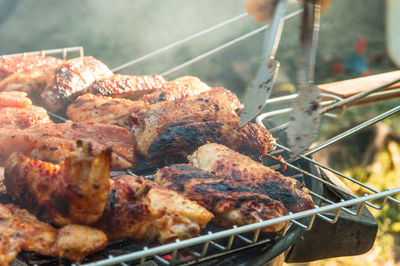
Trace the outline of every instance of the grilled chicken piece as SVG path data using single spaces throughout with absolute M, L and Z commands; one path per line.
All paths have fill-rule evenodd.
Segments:
M 8 107 L 0 109 L 0 128 L 19 129 L 24 129 L 33 126 L 33 125 L 46 124 L 52 123 L 45 109 L 41 107 L 33 105 L 25 108 L 18 108 Z
M 8 58 L 0 60 L 0 91 L 22 91 L 28 93 L 31 98 L 36 102 L 40 102 L 40 98 L 39 96 L 46 86 L 46 82 L 49 76 L 53 76 L 56 68 L 65 61 L 54 57 L 30 56 L 20 57 Z M 2 73 L 5 78 L 1 80 Z
M 67 115 L 72 121 L 79 122 L 90 121 L 121 126 L 131 130 L 133 124 L 139 113 L 146 112 L 150 105 L 162 101 L 171 101 L 182 98 L 194 96 L 210 89 L 206 84 L 201 82 L 198 78 L 185 76 L 170 82 L 164 83 L 162 89 L 161 88 L 152 93 L 145 95 L 136 101 L 132 101 L 125 99 L 119 99 L 90 94 L 86 94 L 79 97 L 70 105 L 68 106 Z M 93 85 L 97 83 L 96 81 Z
M 14 57 L 9 57 L 0 59 L 0 81 L 14 74 L 32 74 L 44 72 L 56 65 L 58 65 L 64 61 L 60 59 L 48 56 L 18 56 Z
M 32 102 L 26 96 L 26 92 L 9 91 L 11 92 L 0 92 L 0 128 L 19 129 L 24 129 L 33 125 L 39 124 L 43 124 L 52 123 L 45 109 L 41 107 L 32 105 Z
M 197 202 L 215 215 L 214 222 L 218 225 L 226 228 L 230 228 L 234 225 L 240 226 L 258 222 L 260 220 L 266 220 L 276 218 L 284 215 L 288 212 L 281 202 L 272 199 L 265 195 L 261 194 L 253 193 L 250 188 L 241 185 L 224 178 L 202 170 L 187 164 L 176 164 L 158 170 L 153 180 L 160 185 L 176 191 L 180 193 L 189 199 Z M 286 223 L 280 223 L 262 229 L 264 231 L 274 232 L 282 230 Z
M 36 159 L 57 163 L 61 162 L 71 152 L 75 151 L 76 147 L 76 140 L 83 140 L 86 142 L 90 142 L 95 156 L 109 147 L 113 149 L 111 166 L 112 170 L 117 170 L 136 167 L 135 148 L 136 144 L 133 135 L 126 129 L 116 126 L 92 123 L 75 123 L 68 121 L 64 123 L 58 124 L 37 125 L 23 130 L 0 129 L 0 165 L 4 165 L 5 160 L 9 157 L 12 152 L 17 151 Z
M 154 164 L 177 162 L 185 162 L 187 155 L 192 153 L 198 147 L 208 142 L 215 142 L 224 144 L 236 150 L 251 151 L 252 154 L 260 155 L 264 155 L 266 151 L 272 149 L 273 145 L 273 139 L 267 130 L 256 125 L 250 124 L 240 129 L 240 119 L 236 112 L 241 109 L 242 106 L 236 96 L 231 92 L 221 87 L 217 87 L 193 97 L 181 99 L 170 102 L 161 102 L 151 105 L 148 110 L 140 113 L 133 121 L 137 121 L 134 130 L 138 146 L 138 151 Z
M 9 107 L 20 108 L 24 108 L 28 107 L 32 105 L 32 101 L 28 98 L 26 97 L 28 93 L 17 91 L 7 91 L 5 92 L 0 92 L 0 108 Z
M 163 85 L 168 82 L 165 78 L 160 75 L 144 75 L 140 76 L 134 75 L 123 75 L 115 74 L 110 77 L 104 78 L 100 80 L 97 80 L 90 85 L 87 92 L 97 95 L 101 95 L 106 96 L 127 98 L 132 100 L 136 100 L 145 94 L 148 94 L 163 88 Z
M 88 255 L 98 251 L 106 247 L 108 241 L 106 235 L 100 230 L 81 225 L 68 225 L 61 228 L 57 229 L 39 220 L 25 209 L 21 209 L 13 204 L 0 205 L 0 265 L 7 265 L 16 257 L 20 250 L 31 251 L 44 255 L 66 258 L 74 262 L 81 261 Z
M 196 77 L 190 76 L 184 76 L 168 82 L 163 84 L 163 88 L 152 93 L 143 95 L 140 99 L 141 100 L 152 104 L 163 101 L 172 101 L 183 98 L 188 97 L 192 97 L 197 95 L 203 92 L 210 90 L 209 86 Z
M 314 208 L 314 204 L 309 191 L 304 184 L 290 177 L 286 177 L 279 173 L 258 162 L 254 161 L 248 157 L 232 150 L 222 145 L 212 143 L 204 145 L 197 149 L 195 153 L 188 157 L 190 163 L 203 170 L 211 172 L 217 175 L 223 176 L 228 180 L 232 180 L 243 186 L 250 188 L 253 192 L 264 194 L 276 200 L 281 201 L 290 212 L 298 212 Z
M 114 98 L 98 95 L 88 93 L 78 97 L 74 102 L 67 107 L 67 114 L 68 118 L 75 122 L 81 122 L 90 121 L 94 122 L 120 126 L 129 129 L 132 127 L 131 115 L 136 114 L 147 109 L 150 104 L 143 101 L 133 101 L 126 99 Z
M 96 80 L 109 77 L 113 74 L 106 65 L 92 57 L 86 56 L 69 60 L 59 66 L 56 70 L 54 75 L 49 75 L 46 84 L 47 86 L 41 94 L 41 97 L 44 102 L 51 111 L 56 112 L 65 111 L 66 107 L 77 97 L 82 94 L 85 93 L 89 86 Z
M 4 168 L 2 167 L 0 167 L 0 195 L 7 193 L 4 183 Z
M 69 155 L 58 165 L 30 158 L 22 155 L 16 152 L 12 154 L 6 162 L 4 182 L 8 193 L 23 207 L 27 209 L 34 214 L 40 219 L 61 226 L 73 223 L 82 224 L 90 224 L 96 222 L 102 215 L 108 196 L 110 172 L 111 149 L 102 152 L 96 157 L 92 156 L 90 145 L 79 141 L 77 143 L 77 150 Z
M 196 203 L 191 201 L 171 190 L 162 187 L 153 182 L 142 177 L 127 175 L 121 175 L 114 178 L 110 188 L 110 194 L 102 218 L 95 226 L 105 232 L 109 238 L 113 239 L 126 238 L 131 238 L 147 242 L 157 241 L 161 243 L 170 242 L 176 239 L 183 239 L 194 237 L 212 219 L 213 215 L 201 206 Z

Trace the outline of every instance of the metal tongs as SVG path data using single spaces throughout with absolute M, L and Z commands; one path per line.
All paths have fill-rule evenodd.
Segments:
M 288 145 L 290 149 L 290 155 L 291 159 L 295 159 L 306 150 L 310 147 L 316 136 L 318 130 L 320 117 L 319 108 L 320 110 L 320 90 L 314 84 L 314 72 L 316 53 L 317 40 L 319 28 L 321 8 L 320 0 L 304 0 L 304 6 L 302 20 L 302 25 L 300 31 L 300 52 L 298 60 L 297 81 L 298 95 L 293 106 L 293 111 L 287 131 L 288 141 Z
M 255 118 L 261 111 L 269 97 L 271 91 L 279 69 L 279 62 L 274 59 L 279 43 L 284 23 L 284 17 L 287 11 L 288 0 L 278 0 L 274 11 L 274 15 L 271 23 L 265 34 L 262 54 L 264 56 L 255 77 L 246 89 L 243 97 L 244 109 L 240 112 L 241 122 L 242 126 Z

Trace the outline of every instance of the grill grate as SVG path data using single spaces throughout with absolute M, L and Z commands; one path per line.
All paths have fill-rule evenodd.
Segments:
M 271 246 L 292 227 L 297 227 L 311 231 L 316 217 L 331 223 L 336 223 L 342 212 L 356 217 L 360 216 L 366 205 L 377 210 L 382 210 L 387 201 L 396 204 L 400 204 L 393 196 L 400 193 L 400 187 L 383 191 L 379 191 L 314 160 L 309 156 L 351 135 L 356 134 L 367 127 L 400 112 L 400 105 L 332 138 L 314 148 L 300 157 L 318 168 L 331 172 L 340 178 L 345 179 L 369 191 L 369 194 L 356 195 L 340 187 L 321 177 L 300 168 L 293 162 L 286 162 L 288 168 L 295 173 L 292 177 L 305 175 L 326 186 L 344 196 L 336 202 L 315 192 L 311 191 L 313 197 L 321 203 L 313 209 L 297 213 L 290 213 L 285 216 L 244 226 L 224 230 L 217 228 L 213 228 L 197 237 L 168 244 L 149 247 L 139 247 L 130 242 L 122 241 L 122 246 L 129 246 L 130 250 L 121 255 L 111 255 L 98 257 L 93 256 L 84 261 L 85 265 L 110 265 L 114 264 L 125 265 L 137 264 L 143 265 L 149 260 L 154 260 L 163 265 L 183 264 L 188 265 L 231 254 L 253 247 L 264 245 Z M 150 59 L 179 45 L 243 18 L 247 14 L 242 14 L 224 22 L 202 31 L 154 52 L 127 63 L 112 70 L 117 72 Z M 219 52 L 241 41 L 256 35 L 266 29 L 268 24 L 194 58 L 189 61 L 168 70 L 162 74 L 167 75 Z M 20 54 L 6 55 L 1 57 L 24 55 L 53 55 L 67 58 L 73 53 L 78 53 L 80 57 L 84 54 L 82 46 L 61 49 L 45 50 Z M 288 226 L 280 235 L 268 234 L 260 232 L 261 228 L 283 222 L 288 222 Z M 343 103 L 344 99 L 331 97 L 332 99 L 324 103 L 327 111 L 332 110 L 333 106 L 342 107 L 350 101 Z M 258 124 L 264 126 L 263 120 L 271 116 L 289 112 L 289 108 L 263 114 L 256 118 Z M 277 147 L 271 154 L 278 154 L 287 152 L 288 148 L 278 142 Z M 294 99 L 294 95 L 269 100 L 269 102 L 279 102 Z M 301 14 L 302 10 L 298 10 L 286 16 L 286 20 Z M 65 118 L 49 112 L 55 118 L 65 122 Z M 281 162 L 277 161 L 270 167 L 275 169 L 279 168 Z M 273 133 L 283 129 L 286 125 L 269 130 Z M 131 171 L 126 172 L 130 174 L 135 174 Z M 109 248 L 113 247 L 112 243 Z

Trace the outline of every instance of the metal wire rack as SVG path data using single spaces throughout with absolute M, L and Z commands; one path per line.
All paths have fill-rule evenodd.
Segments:
M 306 230 L 311 230 L 316 217 L 333 224 L 337 222 L 342 212 L 356 217 L 360 215 L 365 206 L 381 211 L 388 201 L 395 205 L 400 203 L 394 196 L 400 193 L 400 188 L 396 188 L 380 191 L 338 171 L 320 163 L 311 158 L 311 155 L 352 135 L 374 124 L 400 112 L 400 105 L 360 124 L 320 144 L 299 157 L 318 167 L 332 173 L 340 178 L 345 179 L 369 192 L 363 195 L 356 195 L 338 186 L 327 180 L 300 168 L 291 161 L 285 164 L 299 175 L 306 175 L 345 196 L 340 200 L 335 202 L 317 193 L 311 191 L 313 197 L 319 200 L 320 204 L 313 209 L 297 213 L 293 213 L 277 218 L 239 227 L 223 230 L 211 230 L 191 239 L 181 241 L 177 240 L 173 243 L 150 247 L 145 246 L 123 255 L 111 256 L 102 260 L 87 263 L 84 265 L 125 265 L 133 263 L 142 265 L 149 259 L 155 260 L 163 265 L 174 265 L 178 263 L 188 265 L 215 258 L 267 243 L 273 243 L 276 237 L 282 237 L 287 230 L 284 230 L 280 236 L 273 236 L 260 234 L 262 228 L 287 221 L 287 229 L 291 226 L 296 226 Z M 177 46 L 199 37 L 247 16 L 247 14 L 242 14 L 190 36 L 114 69 L 114 73 L 146 61 Z M 196 57 L 184 63 L 165 71 L 162 75 L 168 75 L 190 65 L 200 61 L 246 39 L 256 35 L 266 29 L 269 25 L 265 25 L 244 35 Z M 372 97 L 389 84 L 356 96 L 350 100 L 332 96 L 323 103 L 324 108 L 322 113 L 326 113 L 336 108 L 342 108 L 347 104 L 364 97 Z M 85 55 L 81 46 L 61 49 L 45 50 L 20 54 L 6 55 L 1 57 L 28 55 L 57 55 L 67 58 L 73 53 L 77 53 L 81 56 Z M 290 108 L 262 114 L 255 119 L 259 125 L 264 126 L 264 120 L 275 115 L 290 112 Z M 293 100 L 296 94 L 268 100 L 268 104 Z M 271 153 L 275 154 L 290 150 L 278 141 L 276 150 Z M 288 20 L 302 13 L 302 9 L 286 15 L 285 19 Z M 286 126 L 283 125 L 271 130 L 272 133 Z M 182 252 L 188 255 L 188 259 L 182 260 Z M 51 115 L 65 121 L 66 119 L 55 114 Z M 337 116 L 335 113 L 329 116 Z M 277 162 L 276 167 L 281 163 Z M 74 265 L 82 265 L 78 263 Z

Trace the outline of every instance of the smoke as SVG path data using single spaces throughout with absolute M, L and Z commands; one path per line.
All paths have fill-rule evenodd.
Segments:
M 134 59 L 244 12 L 244 0 L 132 0 L 109 1 L 105 0 L 77 0 L 63 1 L 41 0 L 18 0 L 16 5 L 4 20 L 0 21 L 0 54 L 16 53 L 27 51 L 77 46 L 84 46 L 85 54 L 94 56 L 113 68 Z M 379 14 L 383 12 L 383 8 L 379 1 L 369 0 L 355 0 L 350 3 L 345 0 L 336 0 L 322 17 L 320 36 L 317 59 L 317 79 L 325 74 L 324 69 L 329 69 L 329 58 L 343 57 L 346 47 L 352 48 L 355 37 L 361 35 L 373 40 L 378 50 L 384 47 L 383 39 L 382 18 Z M 195 75 L 213 86 L 224 86 L 236 92 L 240 92 L 250 80 L 256 71 L 261 54 L 262 36 L 259 35 L 167 77 L 171 79 L 183 75 Z M 260 26 L 250 18 L 245 18 L 222 29 L 192 41 L 143 64 L 123 71 L 128 74 L 154 74 L 163 72 L 232 39 Z M 276 58 L 281 62 L 281 71 L 294 82 L 295 75 L 299 20 L 295 19 L 286 23 Z M 0 4 L 9 0 L 0 0 Z M 357 9 L 357 15 L 352 11 Z M 375 22 L 370 22 L 373 17 Z

